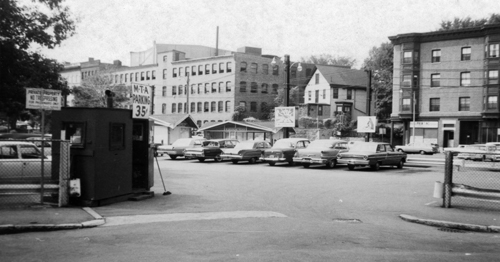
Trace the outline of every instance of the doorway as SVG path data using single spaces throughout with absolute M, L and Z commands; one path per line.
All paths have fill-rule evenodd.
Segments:
M 452 130 L 444 130 L 443 139 L 443 148 L 450 147 L 454 147 L 454 131 Z

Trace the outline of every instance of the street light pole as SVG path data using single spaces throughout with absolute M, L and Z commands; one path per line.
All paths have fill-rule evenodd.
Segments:
M 285 91 L 285 106 L 288 107 L 289 107 L 289 91 L 290 73 L 290 56 L 288 55 L 284 55 L 285 61 L 286 80 Z M 288 127 L 285 127 L 283 136 L 285 137 L 283 138 L 289 138 L 289 131 Z
M 413 136 L 412 141 L 414 145 L 415 143 L 415 125 L 416 127 L 415 118 L 415 111 L 416 105 L 415 92 L 416 91 L 412 90 L 413 110 L 412 109 L 413 113 L 413 126 L 412 131 L 413 135 L 411 136 Z

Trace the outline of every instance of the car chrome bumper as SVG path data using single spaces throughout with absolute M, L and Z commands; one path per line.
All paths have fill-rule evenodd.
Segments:
M 221 155 L 221 158 L 234 159 L 238 160 L 242 160 L 244 158 L 240 155 L 223 155 L 225 154 Z
M 287 161 L 286 158 L 279 158 L 263 157 L 265 158 L 261 157 L 260 160 L 270 162 L 282 162 Z
M 369 165 L 369 161 L 368 160 L 354 159 L 337 159 L 337 163 L 339 164 L 356 165 Z
M 293 158 L 293 161 L 297 163 L 302 163 L 319 164 L 326 164 L 327 162 L 327 160 L 326 159 L 310 158 Z

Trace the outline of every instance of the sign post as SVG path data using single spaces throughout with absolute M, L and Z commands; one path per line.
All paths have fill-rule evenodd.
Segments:
M 41 152 L 41 188 L 40 192 L 41 198 L 41 205 L 43 205 L 44 185 L 44 162 L 45 132 L 45 110 L 54 110 L 61 111 L 61 91 L 57 90 L 37 88 L 26 88 L 26 109 L 41 109 L 41 131 L 42 135 L 41 139 L 42 143 Z
M 133 84 L 132 87 L 133 114 L 131 117 L 141 119 L 148 119 L 151 114 L 152 92 L 151 87 L 147 85 L 137 84 Z

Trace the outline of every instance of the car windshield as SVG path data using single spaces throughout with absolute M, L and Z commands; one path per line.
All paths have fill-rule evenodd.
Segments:
M 177 140 L 171 145 L 176 146 L 189 146 L 191 142 L 191 139 L 179 139 Z
M 350 151 L 367 151 L 376 152 L 376 149 L 378 144 L 366 143 L 357 143 L 350 145 L 349 150 Z
M 203 144 L 203 146 L 219 146 L 218 142 L 214 141 L 204 141 Z
M 273 148 L 293 148 L 294 146 L 294 145 L 290 140 L 282 139 L 283 140 L 278 140 L 273 146 Z
M 314 140 L 316 141 L 312 141 L 307 147 L 309 149 L 317 149 L 321 148 L 322 149 L 327 148 L 331 148 L 332 146 L 332 144 L 324 141 L 318 140 Z
M 254 145 L 254 142 L 252 141 L 244 141 L 246 142 L 241 142 L 237 144 L 234 148 L 237 149 L 253 149 Z

